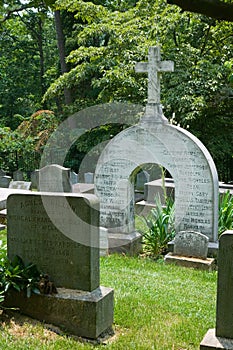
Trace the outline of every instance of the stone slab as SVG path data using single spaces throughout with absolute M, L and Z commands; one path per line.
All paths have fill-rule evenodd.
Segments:
M 164 259 L 165 263 L 176 264 L 176 265 L 185 267 L 194 268 L 202 270 L 211 271 L 215 269 L 216 268 L 215 263 L 215 259 L 211 258 L 203 259 L 188 257 L 181 256 L 175 255 L 171 253 L 168 253 L 165 257 Z
M 217 242 L 209 242 L 208 245 L 208 251 L 207 255 L 208 257 L 217 258 L 218 256 L 219 244 L 218 240 Z M 169 242 L 168 243 L 168 251 L 170 252 L 174 252 L 174 240 L 173 240 Z
M 7 205 L 7 198 L 12 194 L 18 193 L 22 194 L 22 193 L 26 194 L 27 193 L 31 193 L 31 191 L 29 190 L 12 189 L 7 188 L 0 188 L 0 210 L 5 209 L 6 209 Z
M 47 165 L 37 171 L 38 173 L 38 179 L 39 191 L 44 192 L 72 192 L 72 185 L 70 179 L 70 168 L 66 168 L 61 166 L 57 164 L 50 164 L 52 165 Z
M 77 183 L 72 186 L 72 192 L 77 193 L 87 193 L 94 194 L 94 184 L 82 183 Z
M 135 255 L 139 254 L 142 250 L 142 237 L 140 233 L 136 231 L 134 231 L 129 234 L 117 233 L 113 233 L 109 232 L 108 235 L 109 253 L 122 253 L 131 255 Z
M 217 337 L 215 333 L 215 329 L 209 329 L 200 344 L 200 350 L 210 350 L 217 349 L 233 350 L 233 339 L 225 338 L 221 337 Z
M 36 295 L 34 294 L 28 299 L 25 293 L 12 290 L 8 292 L 4 305 L 6 307 L 19 308 L 22 313 L 46 323 L 51 323 L 59 327 L 69 333 L 86 338 L 96 339 L 102 333 L 113 326 L 113 289 L 101 286 L 90 293 L 77 290 L 58 288 L 58 294 L 50 295 Z
M 99 285 L 99 203 L 97 197 L 89 194 L 81 195 L 69 193 L 65 194 L 53 193 L 37 193 L 33 192 L 29 194 L 14 194 L 8 197 L 7 204 L 7 215 L 8 237 L 7 241 L 8 247 L 8 257 L 12 260 L 16 254 L 21 257 L 25 264 L 34 263 L 42 273 L 48 274 L 57 287 L 76 289 L 90 291 L 96 289 Z

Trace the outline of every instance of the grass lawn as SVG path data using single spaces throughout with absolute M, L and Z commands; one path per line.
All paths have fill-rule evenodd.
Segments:
M 34 323 L 30 319 L 18 320 L 16 316 L 12 318 L 2 318 L 0 337 L 0 349 L 28 350 L 89 349 L 141 349 L 172 350 L 199 349 L 199 345 L 204 335 L 209 328 L 215 328 L 216 272 L 206 272 L 169 265 L 165 265 L 162 260 L 155 262 L 145 258 L 131 258 L 124 256 L 112 255 L 108 257 L 101 258 L 101 285 L 114 288 L 115 294 L 115 311 L 114 322 L 115 336 L 102 345 L 95 345 L 87 343 L 81 343 L 70 337 L 62 336 L 48 330 L 39 323 Z

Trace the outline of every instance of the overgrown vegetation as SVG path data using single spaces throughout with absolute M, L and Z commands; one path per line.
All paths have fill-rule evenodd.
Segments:
M 167 247 L 168 242 L 172 240 L 175 236 L 174 219 L 174 203 L 172 199 L 166 196 L 166 204 L 162 205 L 160 197 L 155 197 L 155 207 L 151 211 L 146 217 L 142 216 L 137 216 L 136 220 L 136 224 L 137 228 L 143 236 L 143 240 L 144 252 L 157 259 L 167 251 L 168 245 Z M 233 229 L 233 195 L 228 191 L 219 195 L 218 229 L 218 234 L 219 238 L 224 231 Z
M 4 234 L 0 235 L 4 238 L 0 241 L 0 302 L 3 302 L 6 294 L 10 288 L 20 291 L 24 290 L 29 298 L 32 293 L 40 293 L 38 288 L 38 284 L 41 275 L 38 270 L 36 266 L 32 264 L 25 265 L 21 258 L 17 256 L 11 261 L 7 257 L 6 232 L 4 237 Z
M 142 230 L 140 230 L 143 238 L 144 251 L 152 256 L 152 257 L 157 258 L 162 255 L 167 251 L 167 246 L 169 241 L 173 239 L 175 235 L 174 220 L 174 201 L 170 198 L 166 200 L 166 205 L 164 206 L 162 205 L 161 200 L 158 195 L 155 199 L 155 208 L 153 208 L 147 217 L 143 216 L 138 219 L 142 221 Z

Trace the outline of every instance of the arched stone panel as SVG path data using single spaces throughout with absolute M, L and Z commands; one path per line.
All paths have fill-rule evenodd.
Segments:
M 95 191 L 100 200 L 100 226 L 108 227 L 110 232 L 129 234 L 134 231 L 134 196 L 133 187 L 130 181 L 130 175 L 137 166 L 146 163 L 157 163 L 165 167 L 173 177 L 175 185 L 175 221 L 176 231 L 191 230 L 199 231 L 208 236 L 210 241 L 214 242 L 217 240 L 218 222 L 218 177 L 214 163 L 207 149 L 197 138 L 187 131 L 179 127 L 164 123 L 153 124 L 149 125 L 140 123 L 123 131 L 111 140 L 102 153 L 98 161 L 95 174 Z

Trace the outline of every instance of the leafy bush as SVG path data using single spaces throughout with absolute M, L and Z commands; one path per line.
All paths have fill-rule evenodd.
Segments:
M 38 284 L 41 275 L 34 264 L 25 265 L 20 257 L 16 256 L 11 262 L 7 257 L 7 247 L 4 241 L 0 241 L 0 302 L 3 302 L 6 294 L 11 287 L 18 291 L 26 290 L 28 298 L 33 292 L 39 294 Z
M 233 195 L 230 194 L 230 190 L 225 193 L 220 195 L 219 202 L 219 219 L 218 226 L 219 224 L 218 230 L 219 236 L 226 230 L 232 230 L 233 228 Z
M 147 217 L 141 217 L 145 227 L 145 232 L 142 232 L 143 238 L 144 249 L 146 253 L 148 253 L 155 258 L 157 258 L 166 252 L 168 242 L 173 238 L 175 234 L 174 221 L 174 204 L 171 198 L 166 198 L 166 205 L 162 206 L 160 197 L 158 195 L 155 200 L 156 207 L 152 209 Z

